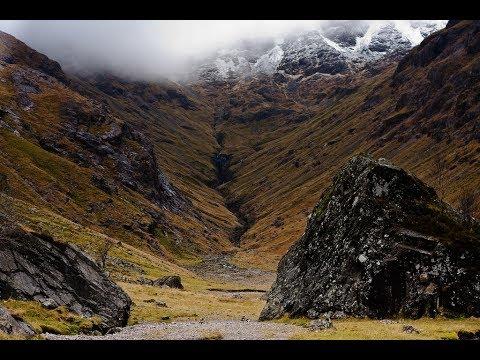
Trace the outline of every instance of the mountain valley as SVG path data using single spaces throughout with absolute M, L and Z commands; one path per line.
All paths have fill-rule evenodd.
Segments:
M 255 324 L 264 306 L 280 260 L 303 235 L 313 211 L 338 172 L 356 155 L 367 154 L 376 159 L 383 158 L 414 175 L 433 190 L 438 198 L 475 222 L 480 216 L 480 21 L 466 20 L 445 22 L 427 21 L 416 24 L 414 35 L 403 33 L 393 24 L 370 27 L 362 23 L 341 22 L 321 31 L 310 31 L 258 44 L 244 43 L 233 49 L 224 49 L 194 68 L 189 79 L 153 81 L 130 79 L 109 72 L 80 74 L 65 72 L 58 63 L 6 33 L 0 32 L 0 222 L 6 227 L 13 224 L 27 236 L 51 238 L 78 247 L 133 300 L 128 323 L 151 335 L 166 329 L 141 329 L 145 322 L 171 323 L 173 319 L 201 322 L 232 321 Z M 457 331 L 478 329 L 478 318 L 467 318 L 464 324 L 452 319 L 443 319 L 437 330 L 432 330 L 429 318 L 386 324 L 376 320 L 338 320 L 339 338 L 349 338 L 373 325 L 373 333 L 366 338 L 407 338 L 400 326 L 407 322 L 423 329 L 419 337 L 454 337 Z M 66 318 L 77 319 L 67 308 L 60 311 L 42 308 L 51 324 L 31 314 L 40 305 L 28 296 L 16 299 L 4 295 L 0 278 L 0 305 L 29 324 L 38 333 L 73 335 L 82 332 L 65 325 Z M 312 336 L 298 319 L 279 318 L 273 323 L 292 327 L 287 337 L 308 338 Z M 154 280 L 167 275 L 180 275 L 184 290 L 152 285 Z M 271 332 L 274 339 L 279 329 L 261 328 L 258 332 Z M 216 337 L 203 328 L 205 338 Z M 9 241 L 11 235 L 5 234 L 0 241 Z M 327 330 L 327 335 L 335 338 L 334 330 Z M 109 337 L 123 336 L 121 331 Z

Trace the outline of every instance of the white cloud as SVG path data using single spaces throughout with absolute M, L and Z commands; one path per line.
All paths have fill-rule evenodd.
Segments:
M 238 20 L 228 21 L 224 20 L 212 21 L 193 20 L 147 21 L 114 21 L 110 20 L 100 21 L 42 21 L 0 21 L 0 29 L 15 36 L 37 50 L 60 62 L 63 67 L 73 69 L 91 69 L 109 70 L 138 77 L 168 76 L 185 72 L 192 60 L 197 59 L 240 39 L 255 40 L 265 38 L 278 39 L 287 33 L 296 30 L 318 28 L 322 21 L 314 20 L 291 21 L 279 20 Z M 418 35 L 411 28 L 405 27 L 405 22 L 399 22 L 397 27 L 404 28 L 412 39 L 417 39 Z

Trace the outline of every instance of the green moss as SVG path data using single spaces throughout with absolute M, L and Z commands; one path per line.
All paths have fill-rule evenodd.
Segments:
M 49 152 L 36 145 L 5 130 L 0 130 L 0 144 L 2 148 L 10 157 L 15 159 L 16 164 L 22 175 L 31 181 L 37 187 L 48 186 L 54 182 L 56 190 L 64 193 L 68 193 L 69 197 L 78 205 L 83 207 L 87 206 L 90 201 L 98 201 L 104 197 L 103 193 L 90 184 L 90 171 L 82 168 L 63 158 Z
M 429 205 L 418 210 L 418 214 L 416 214 L 415 218 L 407 220 L 404 225 L 406 227 L 424 234 L 433 236 L 441 240 L 444 244 L 449 245 L 453 244 L 457 246 L 469 246 L 474 243 L 478 243 L 480 240 L 479 234 L 474 227 L 469 228 L 464 226 L 459 219 L 455 217 L 455 214 L 439 204 L 431 203 Z

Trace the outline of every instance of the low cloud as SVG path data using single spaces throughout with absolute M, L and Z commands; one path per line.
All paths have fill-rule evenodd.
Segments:
M 33 48 L 60 62 L 65 69 L 71 71 L 109 71 L 136 78 L 146 78 L 175 77 L 188 71 L 192 63 L 212 53 L 222 47 L 226 47 L 239 40 L 255 40 L 280 38 L 289 32 L 324 27 L 332 21 L 277 21 L 273 20 L 263 21 L 117 21 L 110 20 L 102 21 L 45 21 L 0 21 L 0 29 L 15 36 Z M 419 37 L 408 23 L 398 22 L 412 38 Z

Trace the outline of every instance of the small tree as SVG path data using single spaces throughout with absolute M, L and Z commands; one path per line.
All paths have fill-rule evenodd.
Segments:
M 474 217 L 476 211 L 478 206 L 478 190 L 477 192 L 471 191 L 463 191 L 460 196 L 459 201 L 459 209 L 463 215 L 470 217 Z
M 445 187 L 446 183 L 445 178 L 446 172 L 448 168 L 448 163 L 441 153 L 437 153 L 434 157 L 433 170 L 433 175 L 435 179 L 435 187 L 440 198 L 443 199 L 445 192 Z
M 113 241 L 107 238 L 104 243 L 102 247 L 100 248 L 99 257 L 99 263 L 100 267 L 104 270 L 106 266 L 106 262 L 108 255 L 108 253 L 113 246 L 115 245 Z

